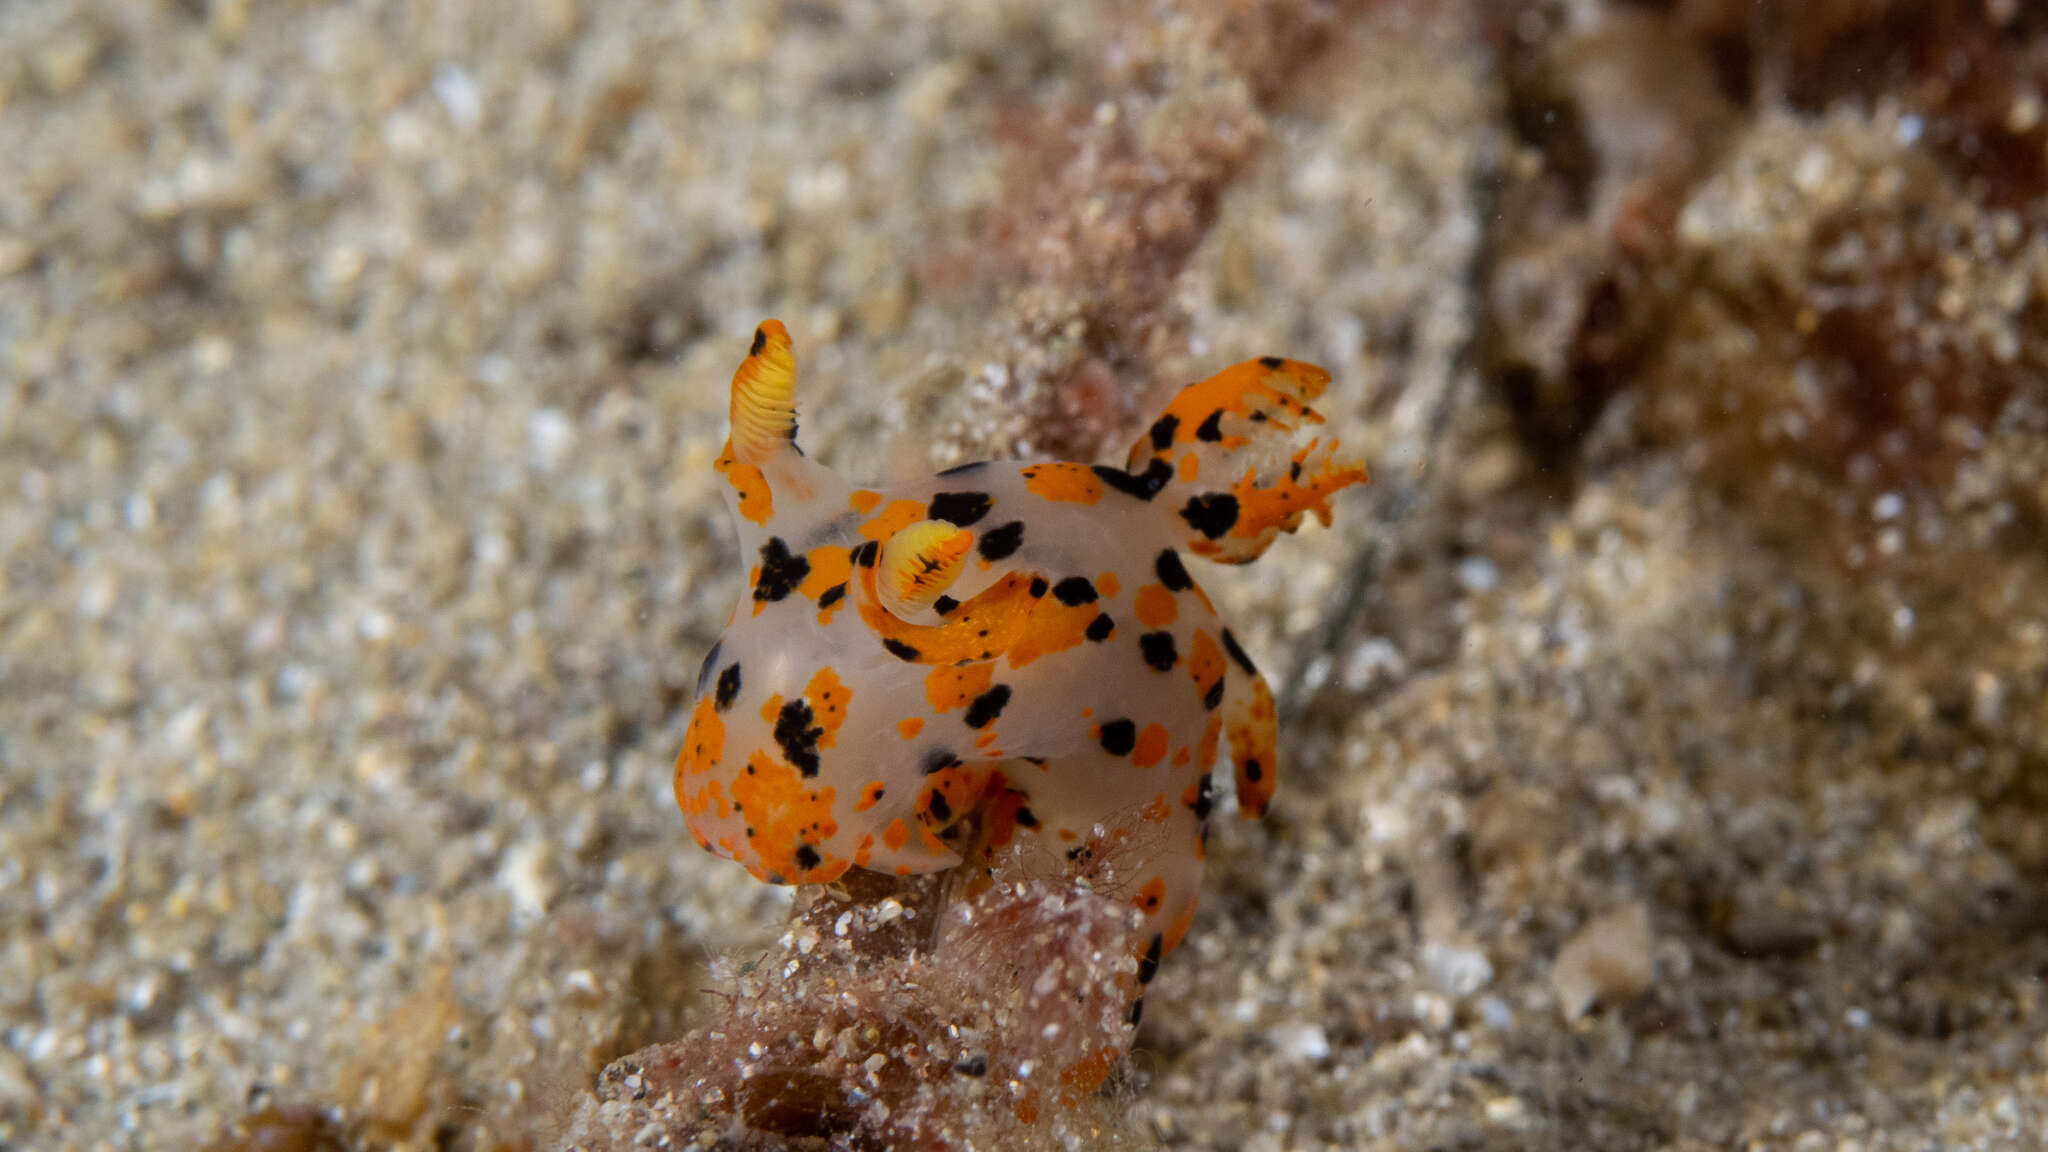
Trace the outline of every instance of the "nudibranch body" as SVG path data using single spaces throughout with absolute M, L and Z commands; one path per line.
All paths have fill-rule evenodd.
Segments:
M 1232 762 L 1241 811 L 1259 814 L 1274 789 L 1276 725 L 1272 693 L 1183 563 L 1183 553 L 1230 564 L 1250 561 L 1309 513 L 1327 521 L 1329 496 L 1365 475 L 1318 439 L 1296 448 L 1294 432 L 1322 420 L 1308 405 L 1329 381 L 1321 368 L 1275 357 L 1243 362 L 1183 391 L 1135 444 L 1124 468 L 1058 462 L 970 464 L 889 489 L 854 485 L 801 454 L 795 443 L 795 362 L 782 324 L 764 322 L 731 385 L 731 436 L 720 459 L 748 568 L 747 591 L 699 674 L 696 701 L 674 778 L 675 796 L 699 845 L 773 883 L 834 882 L 851 867 L 905 875 L 949 868 L 1022 838 L 1034 838 L 1059 867 L 1094 876 L 1113 858 L 1117 888 L 1144 913 L 1142 982 L 1186 932 L 1198 894 L 1219 751 Z

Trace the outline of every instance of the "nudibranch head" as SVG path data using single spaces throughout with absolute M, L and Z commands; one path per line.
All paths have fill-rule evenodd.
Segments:
M 941 870 L 1027 837 L 1058 865 L 1124 892 L 1148 920 L 1140 983 L 1186 933 L 1198 893 L 1218 755 L 1230 758 L 1242 812 L 1261 813 L 1276 784 L 1275 710 L 1269 688 L 1185 566 L 1184 553 L 1235 564 L 1251 560 L 1308 514 L 1327 519 L 1332 494 L 1366 477 L 1323 440 L 1293 441 L 1322 418 L 1309 406 L 1330 379 L 1320 368 L 1275 356 L 1241 363 L 1183 391 L 1134 445 L 1124 468 L 1057 462 L 972 464 L 892 488 L 854 486 L 803 456 L 796 443 L 795 360 L 782 324 L 763 323 L 732 381 L 731 437 L 719 459 L 745 554 L 747 588 L 724 634 L 706 658 L 673 786 L 698 844 L 774 883 L 831 882 L 853 867 L 903 875 Z

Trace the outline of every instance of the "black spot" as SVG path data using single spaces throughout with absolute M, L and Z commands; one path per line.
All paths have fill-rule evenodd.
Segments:
M 817 601 L 817 605 L 821 610 L 831 607 L 844 597 L 847 586 L 844 581 L 833 586 L 820 595 Z
M 1230 630 L 1226 628 L 1222 634 L 1223 646 L 1231 658 L 1247 675 L 1254 676 L 1258 675 L 1256 667 L 1242 648 Z
M 1171 445 L 1173 436 L 1180 422 L 1178 417 L 1170 413 L 1161 416 L 1150 428 L 1150 440 L 1155 452 L 1166 451 Z
M 968 527 L 982 519 L 992 507 L 992 500 L 985 493 L 969 491 L 937 493 L 929 503 L 927 514 L 929 519 L 948 522 L 960 527 Z
M 1218 707 L 1223 699 L 1225 688 L 1225 681 L 1223 677 L 1219 677 L 1210 687 L 1205 694 L 1203 700 L 1205 709 L 1212 711 Z
M 1135 474 L 1109 466 L 1099 465 L 1092 467 L 1095 474 L 1108 486 L 1140 500 L 1151 500 L 1173 476 L 1173 467 L 1166 460 L 1154 458 L 1144 472 Z
M 1157 671 L 1164 672 L 1173 670 L 1178 661 L 1177 649 L 1173 635 L 1167 631 L 1153 631 L 1140 636 L 1139 643 L 1143 657 L 1148 665 Z
M 1077 862 L 1090 853 L 1087 845 L 1081 845 L 1070 849 L 1066 853 L 1066 858 L 1071 862 Z
M 927 776 L 946 769 L 959 766 L 962 762 L 957 755 L 948 749 L 938 748 L 927 752 L 920 762 L 920 773 Z
M 1235 496 L 1228 493 L 1202 493 L 1190 498 L 1180 514 L 1191 527 L 1209 539 L 1219 538 L 1234 526 L 1239 516 L 1239 505 Z
M 1032 765 L 1041 767 L 1047 763 L 1046 759 L 1042 757 L 1030 756 L 1026 756 L 1021 758 Z
M 1161 584 L 1168 590 L 1174 592 L 1185 591 L 1193 586 L 1193 582 L 1179 555 L 1174 549 L 1169 548 L 1162 551 L 1155 560 L 1155 572 Z
M 1140 996 L 1134 1000 L 1128 1016 L 1128 1021 L 1133 1028 L 1137 1027 L 1142 1020 L 1144 1008 L 1144 997 Z
M 742 681 L 741 666 L 738 661 L 726 667 L 719 675 L 714 703 L 717 711 L 722 712 L 730 707 L 741 689 Z
M 933 601 L 934 611 L 942 617 L 947 616 L 959 607 L 959 600 L 946 595 L 941 595 Z
M 1149 984 L 1156 976 L 1163 949 L 1163 937 L 1156 933 L 1148 943 L 1146 951 L 1139 961 L 1137 976 L 1141 984 Z
M 1291 481 L 1298 483 L 1301 477 L 1303 469 L 1300 461 L 1295 461 L 1290 464 L 1289 475 Z
M 1219 441 L 1222 437 L 1220 422 L 1222 414 L 1222 410 L 1217 410 L 1204 420 L 1195 433 L 1198 440 L 1205 442 L 1213 443 Z
M 988 1067 L 986 1055 L 976 1054 L 955 1063 L 953 1067 L 955 1072 L 965 1076 L 978 1077 L 986 1075 Z
M 815 777 L 821 768 L 816 744 L 823 734 L 823 728 L 814 725 L 814 712 L 806 700 L 799 698 L 785 703 L 780 710 L 773 731 L 773 737 L 787 759 L 806 778 Z
M 902 660 L 909 662 L 917 662 L 921 657 L 919 650 L 907 644 L 892 638 L 885 638 L 883 642 L 885 649 Z
M 1246 781 L 1256 783 L 1263 778 L 1263 767 L 1260 761 L 1254 757 L 1245 761 L 1240 770 Z
M 1098 598 L 1097 590 L 1088 579 L 1078 576 L 1070 576 L 1060 581 L 1052 590 L 1056 598 L 1063 604 L 1073 607 L 1088 603 L 1095 602 Z
M 993 562 L 1009 557 L 1020 547 L 1024 529 L 1023 521 L 1015 520 L 989 530 L 981 534 L 976 547 L 983 559 Z
M 1204 773 L 1198 783 L 1197 797 L 1191 809 L 1199 820 L 1207 821 L 1213 809 L 1213 791 L 1212 778 L 1209 773 Z
M 934 821 L 943 824 L 950 820 L 951 814 L 950 805 L 942 794 L 935 789 L 929 794 L 926 807 L 929 815 Z
M 715 643 L 713 648 L 708 652 L 700 665 L 700 669 L 695 682 L 695 691 L 700 697 L 705 691 L 722 650 L 722 641 Z
M 1284 361 L 1282 357 L 1268 355 L 1260 358 L 1259 363 L 1264 367 L 1270 370 L 1277 370 L 1284 366 Z
M 1050 586 L 1043 578 L 1034 576 L 1028 588 L 1029 595 L 1034 599 L 1041 598 L 1047 594 Z
M 1098 737 L 1102 747 L 1113 755 L 1120 756 L 1128 755 L 1135 747 L 1136 731 L 1134 723 L 1128 719 L 1118 719 L 1100 724 Z
M 862 567 L 874 567 L 879 551 L 879 542 L 870 539 L 855 549 L 850 558 L 852 562 Z
M 794 859 L 799 868 L 807 872 L 818 867 L 822 860 L 818 852 L 810 844 L 800 844 L 794 854 Z
M 972 700 L 962 719 L 968 727 L 976 729 L 984 728 L 998 718 L 1011 698 L 1012 692 L 1010 686 L 998 684 Z
M 1085 632 L 1086 637 L 1091 641 L 1100 642 L 1109 638 L 1114 629 L 1114 620 L 1106 613 L 1099 613 L 1097 617 L 1090 623 Z
M 941 471 L 936 475 L 942 478 L 949 478 L 973 473 L 989 467 L 987 461 L 977 461 L 957 465 Z
M 767 340 L 767 335 L 764 327 L 757 327 L 754 333 L 749 352 L 750 356 L 759 355 L 765 347 Z
M 810 565 L 806 558 L 792 555 L 781 537 L 772 537 L 760 548 L 761 574 L 752 597 L 759 602 L 777 602 L 788 596 L 809 573 Z
M 1035 828 L 1039 826 L 1039 820 L 1029 807 L 1020 807 L 1017 812 L 1015 818 L 1018 825 L 1028 828 Z
M 1250 420 L 1256 423 L 1264 423 L 1268 421 L 1269 417 L 1264 411 L 1254 411 L 1249 416 Z

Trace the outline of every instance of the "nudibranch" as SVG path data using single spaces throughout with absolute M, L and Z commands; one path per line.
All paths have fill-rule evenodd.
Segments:
M 730 437 L 719 459 L 748 571 L 746 592 L 698 675 L 696 700 L 674 775 L 674 793 L 697 844 L 772 883 L 833 883 L 853 867 L 909 876 L 982 861 L 1005 844 L 1032 837 L 1058 867 L 1098 880 L 1104 858 L 1115 857 L 1116 891 L 1141 911 L 1140 985 L 1186 934 L 1199 893 L 1218 753 L 1229 756 L 1242 814 L 1261 814 L 1277 782 L 1273 693 L 1184 564 L 1184 554 L 1224 563 L 1248 563 L 1309 513 L 1328 523 L 1330 496 L 1366 476 L 1328 441 L 1296 435 L 1323 418 L 1309 406 L 1330 381 L 1324 369 L 1275 356 L 1242 362 L 1182 391 L 1133 445 L 1124 468 L 1064 462 L 973 463 L 893 488 L 854 486 L 796 447 L 796 363 L 782 323 L 763 322 L 730 385 Z

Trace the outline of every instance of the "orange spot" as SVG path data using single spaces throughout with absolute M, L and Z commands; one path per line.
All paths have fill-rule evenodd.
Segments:
M 1055 597 L 1045 597 L 1034 604 L 1026 627 L 1015 645 L 1009 649 L 1007 656 L 1011 668 L 1022 668 L 1038 658 L 1072 648 L 1085 642 L 1088 628 L 1100 611 L 1096 604 L 1065 605 Z
M 725 475 L 738 497 L 738 511 L 742 517 L 754 523 L 764 525 L 773 518 L 772 492 L 760 468 L 751 464 L 739 464 L 732 460 L 729 454 L 720 456 L 714 467 Z
M 963 706 L 990 689 L 994 665 L 987 663 L 974 663 L 962 666 L 935 666 L 926 676 L 925 691 L 928 702 L 935 712 L 943 713 Z
M 1135 906 L 1148 915 L 1156 913 L 1162 905 L 1165 893 L 1165 885 L 1162 878 L 1154 876 L 1140 890 L 1134 902 Z
M 1097 576 L 1094 583 L 1099 595 L 1104 599 L 1114 598 L 1120 590 L 1120 582 L 1114 573 L 1106 572 Z
M 904 499 L 890 502 L 881 512 L 863 523 L 860 530 L 863 537 L 871 540 L 882 541 L 907 526 L 925 518 L 925 505 L 919 501 Z
M 1144 732 L 1140 732 L 1137 747 L 1130 751 L 1130 763 L 1147 770 L 1165 757 L 1165 751 L 1171 742 L 1163 724 L 1147 724 Z
M 1157 823 L 1163 823 L 1169 818 L 1171 811 L 1163 792 L 1157 794 L 1140 812 L 1142 818 L 1148 822 Z
M 852 862 L 820 853 L 816 847 L 835 835 L 838 827 L 833 814 L 834 789 L 830 786 L 809 790 L 795 768 L 771 759 L 759 750 L 750 755 L 746 770 L 733 779 L 732 798 L 744 810 L 750 829 L 747 842 L 753 856 L 746 863 L 758 878 L 785 883 L 825 883 L 838 878 Z M 808 846 L 817 863 L 807 868 L 798 863 L 798 852 Z
M 675 775 L 678 788 L 685 774 L 694 775 L 707 771 L 721 761 L 725 736 L 725 728 L 721 717 L 717 713 L 714 700 L 707 696 L 699 699 L 694 709 L 682 749 L 675 767 Z
M 863 789 L 854 806 L 854 812 L 864 812 L 875 806 L 880 800 L 884 793 L 884 787 L 881 781 L 870 781 Z
M 1094 505 L 1100 501 L 1103 489 L 1100 479 L 1088 465 L 1065 462 L 1051 462 L 1031 465 L 1020 470 L 1029 492 L 1043 499 L 1054 502 Z
M 901 850 L 907 842 L 909 833 L 905 822 L 901 817 L 891 821 L 884 831 L 883 841 L 892 853 Z M 908 874 L 906 869 L 898 874 Z
M 697 817 L 716 808 L 719 820 L 729 815 L 729 802 L 724 798 L 722 786 L 716 778 L 706 782 L 701 789 L 687 795 L 679 785 L 677 792 L 679 803 L 693 831 L 701 840 L 704 834 L 697 827 Z
M 881 500 L 880 494 L 871 490 L 861 489 L 853 492 L 849 498 L 849 507 L 855 512 L 865 515 L 878 505 Z
M 1183 746 L 1176 750 L 1172 762 L 1175 767 L 1184 766 L 1189 763 L 1191 756 L 1191 751 L 1187 746 Z
M 796 590 L 801 595 L 814 601 L 832 587 L 847 581 L 851 570 L 849 549 L 842 546 L 827 545 L 812 549 L 805 555 L 810 570 Z
M 1178 468 L 1178 479 L 1183 483 L 1190 483 L 1199 478 L 1199 458 L 1194 452 L 1188 452 L 1181 457 Z
M 775 694 L 766 701 L 761 710 L 761 715 L 763 722 L 772 725 L 778 720 L 784 698 L 779 694 Z
M 1092 717 L 1094 711 L 1092 707 L 1083 707 L 1080 712 L 1081 718 L 1087 718 Z
M 1154 583 L 1143 586 L 1136 595 L 1134 601 L 1135 614 L 1144 627 L 1155 630 L 1167 627 L 1177 618 L 1177 601 L 1173 594 L 1161 584 Z
M 813 722 L 823 731 L 817 742 L 820 748 L 834 747 L 837 732 L 844 723 L 852 691 L 841 681 L 830 665 L 819 668 L 805 688 L 804 695 L 813 712 Z
M 1159 762 L 1167 753 L 1170 743 L 1170 737 L 1166 728 L 1158 723 L 1152 723 L 1141 731 L 1132 754 L 1132 763 L 1139 767 L 1149 767 Z
M 921 731 L 924 725 L 924 720 L 916 716 L 909 716 L 900 721 L 897 726 L 899 733 L 904 740 L 914 739 Z

